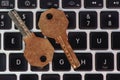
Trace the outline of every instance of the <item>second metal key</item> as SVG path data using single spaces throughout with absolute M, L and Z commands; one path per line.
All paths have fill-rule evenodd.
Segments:
M 45 66 L 50 62 L 52 61 L 53 57 L 54 49 L 48 40 L 44 38 L 36 37 L 34 33 L 30 32 L 27 27 L 22 20 L 18 14 L 15 10 L 12 10 L 8 13 L 10 17 L 14 22 L 16 26 L 20 31 L 22 33 L 24 42 L 25 42 L 25 46 L 24 55 L 28 62 L 33 66 L 39 67 L 43 68 Z
M 68 21 L 63 11 L 62 11 L 55 9 L 52 8 L 42 13 L 39 21 L 39 24 L 38 24 L 41 30 L 44 35 L 55 39 L 57 43 L 59 43 L 63 49 L 70 63 L 74 69 L 78 68 L 80 65 L 80 63 L 78 59 L 73 51 L 73 50 L 68 42 L 68 40 L 66 32 L 68 25 Z

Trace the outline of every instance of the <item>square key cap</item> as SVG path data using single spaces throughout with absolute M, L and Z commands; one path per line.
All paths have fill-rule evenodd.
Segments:
M 15 0 L 0 0 L 0 9 L 13 9 L 15 6 Z
M 0 74 L 0 80 L 17 80 L 17 76 L 14 74 Z
M 53 71 L 69 71 L 71 67 L 64 53 L 55 53 L 53 59 L 52 65 Z
M 103 6 L 103 0 L 84 0 L 85 9 L 86 8 L 91 8 L 89 9 L 94 8 L 102 8 Z
M 20 80 L 39 80 L 38 77 L 38 75 L 34 74 L 21 74 L 20 76 Z
M 82 80 L 82 78 L 80 74 L 64 74 L 63 76 L 63 80 Z
M 53 8 L 58 8 L 59 6 L 59 0 L 39 0 L 40 2 L 40 8 L 44 9 Z
M 26 71 L 28 66 L 26 65 L 28 65 L 26 60 L 24 56 L 23 55 L 25 54 L 21 53 L 10 53 L 9 58 L 9 67 L 10 71 Z
M 22 35 L 20 33 L 16 32 L 10 33 L 12 32 L 6 32 L 4 35 L 4 49 L 7 50 L 21 50 L 22 48 Z
M 60 76 L 57 74 L 43 74 L 41 78 L 41 80 L 60 80 Z
M 18 0 L 18 8 L 23 9 L 33 9 L 37 7 L 37 0 Z
M 77 9 L 81 7 L 81 0 L 62 0 L 62 7 L 68 9 Z
M 5 71 L 6 69 L 6 55 L 4 53 L 0 53 L 0 71 Z M 1 80 L 1 79 L 0 78 L 0 80 Z

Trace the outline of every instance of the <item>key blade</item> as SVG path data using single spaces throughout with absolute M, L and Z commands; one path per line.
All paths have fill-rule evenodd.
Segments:
M 72 47 L 71 47 L 66 38 L 67 37 L 62 36 L 58 36 L 56 39 L 57 42 L 58 40 L 58 44 L 59 42 L 64 51 L 66 56 L 67 56 L 68 59 L 71 65 L 74 69 L 78 68 L 80 65 L 80 63 L 78 59 L 73 51 Z
M 24 22 L 23 22 L 21 18 L 15 9 L 14 9 L 10 11 L 9 10 L 8 14 L 12 20 L 15 24 L 18 29 L 19 29 L 23 36 L 25 36 L 31 33 L 28 29 Z

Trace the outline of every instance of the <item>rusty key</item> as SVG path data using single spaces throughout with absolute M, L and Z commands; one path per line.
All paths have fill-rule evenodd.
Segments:
M 73 50 L 70 45 L 68 41 L 68 38 L 66 32 L 68 25 L 69 21 L 68 23 L 68 20 L 65 15 L 64 12 L 53 8 L 50 9 L 42 13 L 40 18 L 39 21 L 38 25 L 44 35 L 55 39 L 57 43 L 59 43 L 64 51 L 70 63 L 74 69 L 78 68 L 80 65 L 80 63 L 78 59 L 73 51 Z
M 10 17 L 14 22 L 15 24 L 22 34 L 23 35 L 23 39 L 25 43 L 25 46 L 24 55 L 27 61 L 33 66 L 39 67 L 43 68 L 45 66 L 50 62 L 52 61 L 53 57 L 54 49 L 48 40 L 44 38 L 42 38 L 35 36 L 35 34 L 29 31 L 27 27 L 18 14 L 15 10 L 12 10 L 8 13 Z

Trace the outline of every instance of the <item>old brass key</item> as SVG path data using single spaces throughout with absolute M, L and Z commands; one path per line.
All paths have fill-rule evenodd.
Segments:
M 24 55 L 27 61 L 33 66 L 39 67 L 43 68 L 45 66 L 50 62 L 52 61 L 53 57 L 54 49 L 48 40 L 44 38 L 40 38 L 36 36 L 35 35 L 35 34 L 29 31 L 27 27 L 18 14 L 15 10 L 12 10 L 8 13 L 10 17 L 14 22 L 16 26 L 20 31 L 22 33 L 24 42 L 25 42 L 25 46 Z
M 57 43 L 59 43 L 64 51 L 69 61 L 74 69 L 78 68 L 80 65 L 80 63 L 78 59 L 73 51 L 73 50 L 68 42 L 68 38 L 66 32 L 68 25 L 69 21 L 68 23 L 68 20 L 65 15 L 64 12 L 53 8 L 50 9 L 42 13 L 40 18 L 39 21 L 38 26 L 39 26 L 41 30 L 44 35 L 55 39 Z

